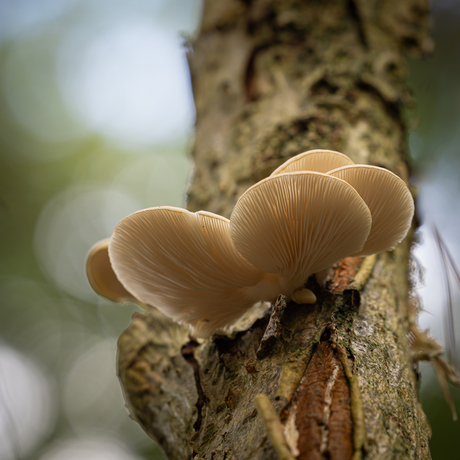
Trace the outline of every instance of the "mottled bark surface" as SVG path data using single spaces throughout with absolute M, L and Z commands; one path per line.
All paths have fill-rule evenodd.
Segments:
M 160 443 L 170 459 L 277 459 L 253 400 L 258 393 L 267 393 L 280 415 L 293 453 L 301 459 L 425 459 L 430 458 L 428 445 L 430 430 L 417 395 L 417 384 L 408 347 L 408 259 L 410 244 L 409 238 L 392 252 L 379 254 L 370 278 L 360 293 L 345 289 L 358 266 L 359 260 L 347 259 L 337 268 L 329 290 L 322 290 L 313 280 L 309 283 L 319 299 L 314 306 L 287 305 L 280 299 L 267 331 L 269 316 L 259 318 L 253 326 L 231 338 L 217 336 L 200 344 L 191 342 L 186 328 L 175 324 L 154 311 L 136 317 L 119 341 L 119 373 L 131 414 Z M 189 210 L 203 209 L 229 216 L 239 195 L 294 154 L 317 148 L 339 150 L 357 162 L 383 166 L 409 181 L 408 157 L 402 109 L 409 98 L 405 83 L 404 50 L 422 54 L 430 49 L 428 7 L 425 0 L 340 1 L 222 0 L 205 2 L 201 32 L 191 46 L 189 57 L 197 113 L 196 138 L 193 153 L 196 169 L 189 195 Z

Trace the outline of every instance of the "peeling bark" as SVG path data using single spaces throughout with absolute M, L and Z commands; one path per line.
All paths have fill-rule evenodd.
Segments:
M 353 453 L 352 422 L 350 406 L 350 393 L 344 370 L 331 345 L 327 339 L 318 344 L 294 399 L 293 404 L 295 415 L 295 424 L 299 434 L 299 439 L 297 445 L 299 460 L 328 458 L 332 460 L 351 460 Z
M 390 459 L 429 459 L 430 429 L 418 399 L 416 378 L 409 350 L 408 261 L 410 237 L 390 253 L 383 253 L 371 262 L 350 257 L 337 265 L 327 289 L 321 289 L 313 279 L 308 282 L 318 299 L 314 306 L 286 304 L 280 297 L 270 316 L 258 310 L 242 330 L 231 337 L 217 336 L 200 344 L 191 342 L 186 328 L 175 324 L 152 309 L 144 315 L 137 315 L 119 340 L 119 373 L 131 414 L 160 444 L 171 459 L 274 459 L 278 458 L 253 400 L 260 393 L 267 395 L 280 416 L 291 452 L 300 459 Z M 409 171 L 403 108 L 410 100 L 405 81 L 404 51 L 423 54 L 432 46 L 426 34 L 430 20 L 426 0 L 336 0 L 301 2 L 292 0 L 210 1 L 205 2 L 201 33 L 190 45 L 189 60 L 197 112 L 196 137 L 193 154 L 197 169 L 189 193 L 189 210 L 203 209 L 229 216 L 236 200 L 250 185 L 266 176 L 292 155 L 314 148 L 338 149 L 356 162 L 384 166 L 408 182 Z

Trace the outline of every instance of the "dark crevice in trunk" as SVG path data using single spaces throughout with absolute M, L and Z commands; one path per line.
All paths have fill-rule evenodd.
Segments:
M 189 365 L 193 368 L 196 386 L 198 397 L 196 404 L 198 414 L 197 419 L 193 426 L 195 431 L 199 431 L 202 421 L 202 408 L 206 403 L 208 399 L 204 393 L 201 381 L 200 373 L 199 369 L 199 365 L 195 358 L 194 353 L 195 348 L 200 345 L 194 341 L 190 341 L 181 348 L 182 355 Z

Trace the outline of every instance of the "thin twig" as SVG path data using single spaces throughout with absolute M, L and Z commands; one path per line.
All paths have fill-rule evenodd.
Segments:
M 411 324 L 408 336 L 412 354 L 415 360 L 421 360 L 430 361 L 434 368 L 442 391 L 445 399 L 451 409 L 453 420 L 457 421 L 457 416 L 455 404 L 450 394 L 449 389 L 446 383 L 448 381 L 453 385 L 460 387 L 460 377 L 457 370 L 446 360 L 443 357 L 444 349 L 437 341 L 428 335 L 427 331 L 421 331 L 415 324 Z
M 438 231 L 436 226 L 433 223 L 432 226 L 435 237 L 442 259 L 443 271 L 445 280 L 446 292 L 446 304 L 444 310 L 444 328 L 447 344 L 446 350 L 449 361 L 455 369 L 459 369 L 456 351 L 455 328 L 453 314 L 453 306 L 450 282 L 448 270 L 448 264 L 456 277 L 458 285 L 460 286 L 460 278 L 458 270 L 447 248 Z

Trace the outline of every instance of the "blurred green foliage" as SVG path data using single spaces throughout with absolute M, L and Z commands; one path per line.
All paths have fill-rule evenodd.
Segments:
M 116 374 L 116 339 L 129 323 L 133 305 L 114 305 L 93 294 L 84 274 L 85 255 L 93 243 L 110 235 L 117 221 L 139 208 L 164 204 L 183 206 L 191 165 L 187 156 L 189 132 L 182 130 L 166 140 L 135 143 L 130 137 L 125 143 L 99 135 L 66 100 L 59 74 L 63 43 L 73 29 L 97 28 L 118 30 L 120 21 L 136 22 L 144 14 L 154 16 L 150 26 L 160 38 L 163 30 L 179 35 L 179 29 L 196 22 L 197 2 L 154 2 L 138 0 L 127 8 L 123 2 L 99 2 L 73 1 L 66 4 L 57 0 L 33 3 L 26 0 L 10 6 L 0 1 L 0 15 L 19 23 L 18 29 L 3 27 L 0 31 L 0 179 L 0 344 L 17 351 L 17 363 L 3 363 L 0 369 L 0 417 L 0 459 L 29 459 L 83 458 L 80 450 L 91 446 L 91 459 L 164 458 L 159 449 L 128 416 Z M 32 421 L 46 425 L 42 431 L 22 433 L 25 428 L 15 414 L 20 410 L 21 395 L 5 385 L 6 374 L 19 375 L 26 356 L 46 378 L 39 381 L 52 396 L 47 407 L 32 405 L 25 411 Z M 33 380 L 21 382 L 20 391 L 41 397 L 32 387 Z M 176 54 L 185 62 L 184 53 L 178 45 Z M 64 56 L 64 60 L 81 59 L 85 56 Z M 0 362 L 4 355 L 0 347 Z

